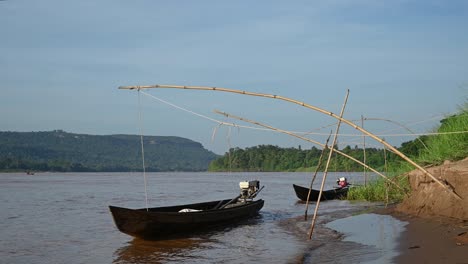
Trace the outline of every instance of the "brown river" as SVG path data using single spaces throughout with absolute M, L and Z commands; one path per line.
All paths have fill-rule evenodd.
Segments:
M 258 179 L 264 188 L 256 198 L 265 200 L 265 205 L 258 216 L 220 229 L 183 239 L 164 241 L 145 241 L 133 238 L 116 230 L 107 205 L 135 208 L 145 208 L 145 182 L 142 173 L 37 173 L 31 176 L 24 173 L 1 173 L 0 181 L 0 263 L 217 263 L 392 263 L 392 259 L 398 255 L 396 242 L 406 223 L 385 215 L 369 213 L 370 209 L 384 206 L 380 204 L 339 200 L 321 202 L 312 239 L 308 239 L 308 232 L 316 203 L 309 204 L 308 221 L 304 219 L 305 205 L 296 198 L 292 184 L 309 186 L 311 178 L 311 173 L 147 173 L 147 194 L 149 207 L 165 206 L 233 198 L 239 194 L 239 181 Z M 338 177 L 346 176 L 351 183 L 357 184 L 362 183 L 362 173 L 329 173 L 325 187 L 331 188 Z M 319 188 L 321 180 L 316 180 L 314 187 Z

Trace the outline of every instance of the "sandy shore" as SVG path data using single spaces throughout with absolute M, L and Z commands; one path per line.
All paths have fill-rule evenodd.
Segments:
M 408 222 L 405 230 L 399 239 L 398 248 L 401 254 L 394 258 L 394 263 L 399 263 L 403 264 L 410 263 L 464 263 L 468 264 L 468 222 L 458 220 L 439 218 L 422 218 L 408 215 L 397 212 L 392 208 L 382 210 L 382 213 L 389 214 L 400 220 Z
M 468 264 L 468 221 L 463 221 L 445 218 L 422 218 L 401 213 L 395 210 L 395 204 L 386 208 L 373 204 L 367 206 L 363 204 L 336 211 L 323 212 L 320 216 L 314 238 L 310 241 L 305 239 L 311 221 L 304 221 L 303 217 L 295 217 L 281 222 L 284 228 L 297 235 L 298 239 L 304 241 L 303 253 L 299 253 L 297 257 L 289 263 L 317 263 L 317 259 L 322 263 L 393 263 L 412 264 L 419 263 Z M 402 226 L 403 231 L 399 231 L 393 223 L 382 221 L 378 223 L 364 220 L 357 225 L 369 225 L 367 232 L 377 234 L 377 244 L 373 246 L 373 238 L 369 236 L 369 244 L 357 242 L 346 241 L 347 235 L 326 227 L 327 223 L 346 218 L 358 216 L 362 214 L 379 214 L 389 216 L 404 222 Z M 388 241 L 381 241 L 383 234 Z M 373 226 L 379 228 L 377 232 L 373 230 Z M 392 249 L 384 248 L 390 244 Z M 382 250 L 390 250 L 383 253 Z M 356 225 L 356 230 L 360 229 Z

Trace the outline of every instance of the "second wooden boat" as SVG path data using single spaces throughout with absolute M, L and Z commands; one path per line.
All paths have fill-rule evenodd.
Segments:
M 344 188 L 339 187 L 341 188 L 336 188 L 328 190 L 324 190 L 322 193 L 321 201 L 326 200 L 341 199 L 346 197 L 349 189 L 349 187 L 342 187 Z M 301 200 L 303 201 L 307 201 L 308 194 L 310 189 L 309 188 L 293 184 L 294 189 L 297 197 Z M 319 196 L 320 190 L 312 189 L 311 188 L 310 194 L 309 201 L 317 201 Z

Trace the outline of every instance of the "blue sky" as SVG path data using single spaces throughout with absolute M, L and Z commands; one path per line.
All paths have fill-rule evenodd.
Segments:
M 399 134 L 431 132 L 443 116 L 455 112 L 468 98 L 468 1 L 195 1 L 78 1 L 48 0 L 36 1 L 9 0 L 0 2 L 0 76 L 2 93 L 0 97 L 0 131 L 47 131 L 58 129 L 76 133 L 99 134 L 139 134 L 138 92 L 116 89 L 122 85 L 164 84 L 213 86 L 278 95 L 302 101 L 335 113 L 339 113 L 348 88 L 350 93 L 344 117 L 353 121 L 365 117 L 391 120 L 404 125 L 406 129 L 386 121 L 366 121 L 364 127 L 396 146 L 415 137 Z M 222 155 L 230 147 L 246 147 L 265 144 L 308 148 L 310 144 L 286 135 L 244 128 L 219 127 L 212 138 L 216 123 L 153 99 L 158 98 L 207 117 L 248 126 L 252 125 L 220 116 L 211 112 L 216 109 L 286 130 L 329 134 L 336 120 L 305 108 L 276 100 L 216 92 L 163 89 L 145 91 L 153 96 L 141 95 L 143 134 L 187 137 L 201 143 L 208 149 Z M 342 144 L 356 145 L 363 142 L 356 131 L 343 125 L 338 141 Z M 324 135 L 311 135 L 312 140 L 324 142 Z M 367 144 L 378 144 L 368 139 Z

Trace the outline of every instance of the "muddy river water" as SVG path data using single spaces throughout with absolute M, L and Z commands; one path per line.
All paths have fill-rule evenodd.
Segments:
M 383 205 L 364 202 L 351 202 L 343 200 L 326 201 L 321 203 L 312 239 L 307 239 L 315 203 L 309 205 L 308 220 L 304 219 L 305 205 L 296 198 L 292 184 L 309 186 L 311 177 L 310 173 L 147 173 L 147 190 L 149 207 L 153 207 L 232 198 L 239 193 L 239 181 L 258 179 L 265 187 L 257 197 L 265 200 L 265 205 L 258 216 L 224 228 L 185 239 L 162 241 L 142 241 L 121 233 L 116 228 L 108 209 L 108 205 L 136 208 L 145 207 L 145 192 L 143 175 L 139 173 L 38 173 L 31 175 L 20 173 L 2 173 L 0 177 L 0 263 L 254 263 L 392 263 L 392 258 L 397 255 L 396 242 L 406 223 L 389 216 L 370 213 L 370 209 Z M 362 173 L 329 173 L 326 187 L 332 187 L 337 177 L 345 176 L 353 183 L 362 183 Z M 314 186 L 320 185 L 318 179 Z

